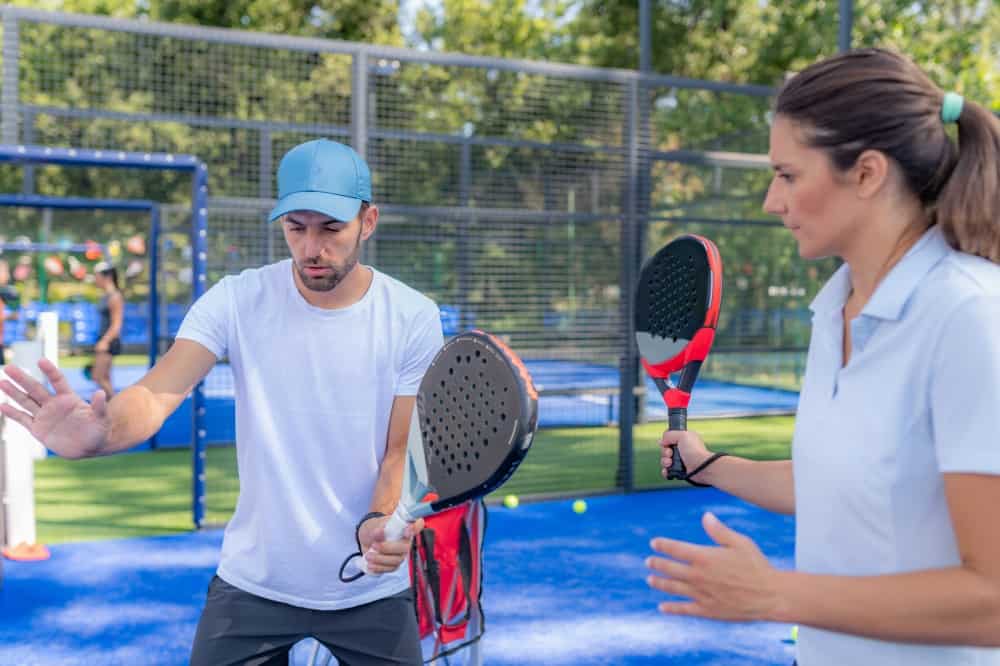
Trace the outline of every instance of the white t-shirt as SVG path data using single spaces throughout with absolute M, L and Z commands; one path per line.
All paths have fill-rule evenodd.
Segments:
M 231 363 L 235 386 L 236 440 L 240 492 L 235 511 L 226 529 L 218 575 L 232 585 L 258 596 L 300 607 L 323 610 L 347 608 L 398 593 L 410 585 L 406 562 L 393 574 L 363 577 L 353 583 L 342 583 L 337 574 L 344 558 L 357 550 L 354 531 L 357 521 L 368 511 L 386 445 L 389 419 L 394 397 L 416 395 L 423 374 L 444 341 L 436 303 L 406 285 L 375 270 L 370 288 L 357 303 L 334 311 L 308 305 L 294 284 L 291 259 L 223 278 L 191 307 L 176 337 L 193 340 Z
M 851 323 L 852 354 L 846 367 L 842 367 L 843 308 L 850 290 L 849 267 L 844 264 L 813 301 L 813 330 L 792 443 L 796 507 L 796 567 L 802 572 L 848 576 L 872 576 L 960 566 L 959 551 L 944 492 L 943 473 L 960 472 L 1000 475 L 1000 265 L 950 249 L 938 227 L 931 228 L 888 274 L 859 315 Z M 915 644 L 876 640 L 802 626 L 797 645 L 799 666 L 874 664 L 882 666 L 1000 665 L 1000 649 Z M 980 529 L 1000 529 L 986 506 Z

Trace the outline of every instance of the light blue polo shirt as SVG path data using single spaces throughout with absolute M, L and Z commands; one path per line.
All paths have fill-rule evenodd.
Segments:
M 814 299 L 812 334 L 794 434 L 793 457 L 796 509 L 796 566 L 801 572 L 849 576 L 869 576 L 957 566 L 961 561 L 944 494 L 943 472 L 1000 474 L 1000 265 L 951 249 L 939 228 L 933 226 L 889 273 L 851 326 L 853 348 L 848 365 L 842 367 L 843 309 L 850 290 L 849 266 L 843 265 Z M 799 666 L 870 664 L 907 666 L 967 664 L 1000 666 L 1000 649 L 917 645 L 875 640 L 801 627 L 797 645 Z M 984 507 L 983 529 L 1000 529 L 993 516 L 997 507 Z

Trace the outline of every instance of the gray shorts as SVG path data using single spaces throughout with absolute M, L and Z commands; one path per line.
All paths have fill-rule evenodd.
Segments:
M 329 649 L 343 666 L 419 665 L 423 662 L 412 589 L 359 606 L 341 610 L 327 611 L 306 609 L 262 598 L 243 591 L 215 576 L 209 586 L 206 604 L 198 625 L 191 655 L 191 666 L 221 666 L 225 665 L 284 666 L 288 664 L 290 648 L 302 639 L 313 637 Z

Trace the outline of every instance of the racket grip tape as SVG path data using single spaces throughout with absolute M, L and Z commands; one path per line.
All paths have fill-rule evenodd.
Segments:
M 384 528 L 386 540 L 391 541 L 402 539 L 405 529 L 410 523 L 400 515 L 400 511 L 398 507 L 390 517 Z
M 684 480 L 687 478 L 687 470 L 676 445 L 671 445 L 672 453 L 672 461 L 667 474 L 668 481 L 677 479 Z M 669 416 L 669 430 L 674 431 L 687 431 L 687 409 L 683 407 L 678 408 L 670 408 L 668 412 Z
M 669 430 L 676 431 L 687 431 L 687 409 L 682 407 L 680 408 L 670 408 L 668 413 L 669 415 Z
M 401 516 L 401 507 L 397 507 L 385 525 L 384 530 L 386 541 L 395 541 L 403 538 L 404 531 L 410 523 Z M 360 569 L 369 575 L 380 575 L 369 571 L 368 562 L 362 553 Z

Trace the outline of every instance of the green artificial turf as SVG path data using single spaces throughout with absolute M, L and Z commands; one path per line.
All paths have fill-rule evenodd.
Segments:
M 165 449 L 77 461 L 49 458 L 35 463 L 37 539 L 45 543 L 172 534 L 191 530 L 191 455 L 188 449 Z M 561 428 L 540 430 L 524 463 L 497 495 L 516 494 L 525 499 L 557 495 L 571 496 L 614 491 L 618 460 L 618 430 L 614 428 Z M 689 427 L 700 432 L 711 448 L 755 459 L 788 458 L 793 425 L 793 417 L 755 417 L 749 418 L 690 421 Z M 214 446 L 208 449 L 206 487 L 207 523 L 225 523 L 235 504 L 238 488 L 234 447 Z M 658 441 L 664 424 L 648 423 L 634 428 L 634 482 L 636 488 L 687 487 L 683 483 L 663 481 L 659 475 Z

